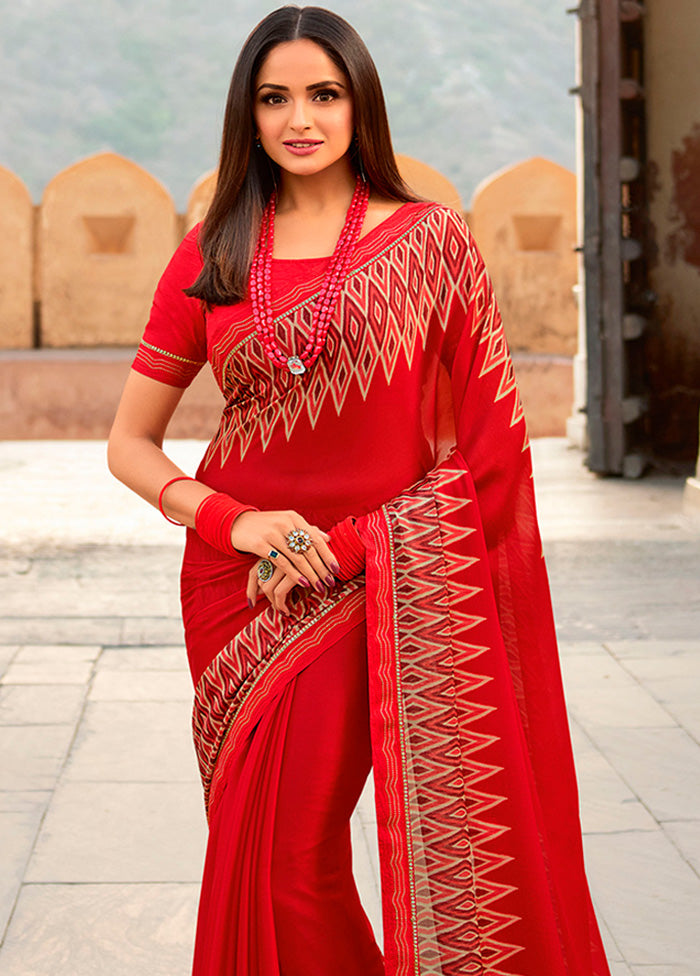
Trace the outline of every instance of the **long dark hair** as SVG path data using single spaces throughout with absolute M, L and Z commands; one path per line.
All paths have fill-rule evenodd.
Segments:
M 399 201 L 418 200 L 399 175 L 393 153 L 383 92 L 376 67 L 361 37 L 343 18 L 321 7 L 286 5 L 267 15 L 248 36 L 235 65 L 227 98 L 217 182 L 212 202 L 200 230 L 199 242 L 204 264 L 200 275 L 186 293 L 211 305 L 232 303 L 245 298 L 253 252 L 263 210 L 276 184 L 279 169 L 263 151 L 255 149 L 255 126 L 253 112 L 254 82 L 263 63 L 273 46 L 296 39 L 308 39 L 319 45 L 349 80 L 353 98 L 355 135 L 349 156 L 356 171 L 362 167 L 371 188 L 382 197 Z

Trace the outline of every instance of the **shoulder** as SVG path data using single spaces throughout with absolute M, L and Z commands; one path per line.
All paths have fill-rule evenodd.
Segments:
M 403 234 L 413 229 L 437 241 L 444 241 L 455 237 L 465 243 L 471 242 L 471 235 L 463 215 L 459 212 L 449 207 L 430 200 L 421 200 L 397 205 L 393 208 L 396 214 L 397 233 Z
M 462 213 L 450 207 L 433 202 L 423 202 L 413 205 L 412 223 L 407 232 L 406 239 L 409 246 L 417 255 L 423 274 L 423 281 L 438 293 L 446 287 L 450 293 L 455 289 L 466 294 L 472 289 L 474 282 L 480 279 L 485 270 L 484 262 L 472 233 Z
M 466 242 L 470 242 L 471 236 L 469 229 L 463 215 L 458 211 L 445 205 L 433 202 L 427 202 L 420 205 L 423 209 L 421 215 L 427 228 L 435 235 L 441 238 L 455 237 Z
M 450 207 L 432 201 L 422 201 L 405 205 L 405 215 L 408 232 L 414 239 L 415 244 L 434 254 L 437 253 L 452 266 L 469 263 L 477 257 L 478 251 L 472 234 L 462 213 Z
M 387 218 L 375 227 L 373 235 L 366 235 L 375 257 L 389 262 L 398 261 L 407 267 L 407 253 L 413 253 L 413 259 L 423 270 L 425 280 L 430 279 L 437 285 L 445 273 L 454 279 L 462 277 L 478 262 L 478 253 L 470 231 L 462 214 L 449 207 L 430 200 L 418 200 L 395 205 Z
M 197 258 L 201 262 L 200 233 L 203 222 L 199 221 L 184 236 L 178 248 L 182 253 L 190 258 Z
M 162 273 L 157 286 L 155 297 L 157 303 L 167 302 L 169 306 L 173 303 L 200 306 L 199 300 L 185 295 L 183 291 L 193 285 L 201 273 L 203 265 L 198 239 L 200 225 L 196 225 L 188 232 L 175 249 Z
M 372 195 L 369 201 L 366 215 L 363 227 L 363 233 L 368 233 L 391 218 L 398 212 L 403 210 L 406 206 L 405 202 Z
M 199 234 L 202 223 L 198 223 L 187 233 L 176 248 L 170 260 L 165 274 L 171 278 L 186 280 L 186 287 L 192 284 L 202 269 L 203 263 L 199 242 Z

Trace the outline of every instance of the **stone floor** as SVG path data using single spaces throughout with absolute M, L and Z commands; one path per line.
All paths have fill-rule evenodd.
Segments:
M 3 854 L 0 864 L 0 971 L 5 976 L 186 975 L 188 971 L 206 830 L 189 728 L 191 689 L 185 665 L 176 591 L 181 534 L 106 474 L 103 446 L 96 442 L 0 442 L 0 607 L 0 833 Z M 633 483 L 595 478 L 561 439 L 534 441 L 540 516 L 551 578 L 580 784 L 582 817 L 589 879 L 615 976 L 699 976 L 700 959 L 700 531 L 681 515 L 682 480 L 657 476 Z M 352 822 L 356 872 L 367 911 L 378 929 L 380 915 L 371 789 L 369 784 Z M 191 471 L 203 450 L 199 442 L 172 442 L 169 452 Z

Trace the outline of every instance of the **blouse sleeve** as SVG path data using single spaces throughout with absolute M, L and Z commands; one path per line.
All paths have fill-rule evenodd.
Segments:
M 190 384 L 207 359 L 206 322 L 202 301 L 186 296 L 183 291 L 195 281 L 203 265 L 197 243 L 198 225 L 186 235 L 178 247 L 160 279 L 154 297 L 149 319 L 132 365 L 133 369 L 149 377 L 172 386 L 184 388 Z

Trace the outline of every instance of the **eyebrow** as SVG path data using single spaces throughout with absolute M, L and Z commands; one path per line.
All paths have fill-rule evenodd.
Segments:
M 329 80 L 315 83 L 306 87 L 307 92 L 331 86 L 335 86 L 343 89 L 346 87 L 341 83 L 334 80 Z M 264 83 L 257 87 L 258 92 L 263 88 L 270 88 L 279 91 L 289 91 L 288 86 L 279 85 L 271 83 Z

